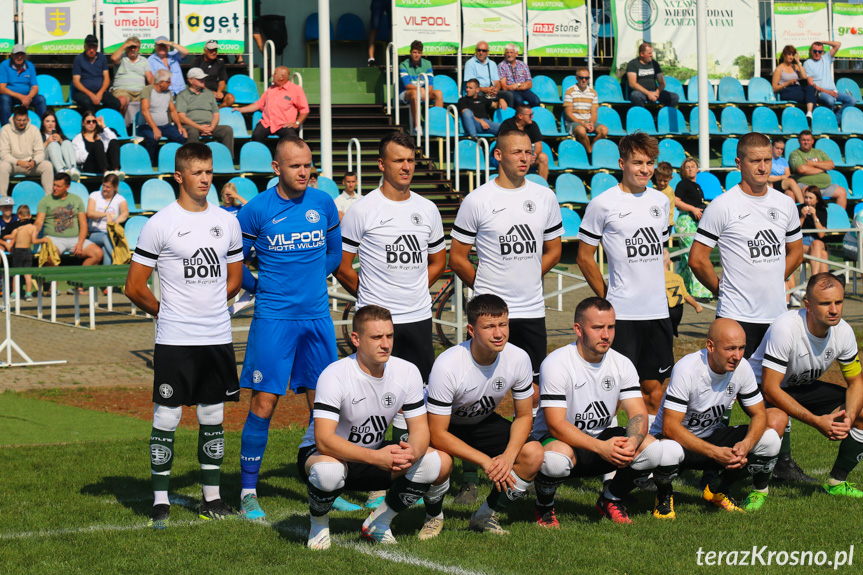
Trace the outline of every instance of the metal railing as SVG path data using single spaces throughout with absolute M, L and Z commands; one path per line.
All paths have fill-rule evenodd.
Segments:
M 297 85 L 302 89 L 303 87 L 303 77 L 301 73 L 297 71 L 292 73 L 291 81 Z M 300 125 L 299 136 L 302 140 L 304 133 L 304 123 Z
M 454 188 L 456 192 L 460 191 L 459 175 L 460 161 L 458 141 L 458 110 L 454 104 L 449 104 L 446 109 L 448 113 L 452 112 L 454 116 L 454 134 L 451 136 L 454 144 L 454 159 L 455 179 Z M 446 175 L 446 179 L 451 180 L 451 155 L 450 132 L 450 123 L 447 117 L 445 132 L 446 136 L 445 141 Z
M 387 87 L 386 99 L 387 101 L 387 115 L 393 112 L 392 107 L 394 107 L 395 119 L 395 125 L 400 125 L 399 87 L 398 84 L 399 79 L 397 66 L 398 66 L 397 50 L 394 43 L 390 42 L 387 46 L 385 52 L 386 83 Z
M 275 68 L 275 60 L 276 54 L 275 45 L 272 40 L 267 40 L 264 45 L 263 55 L 262 80 L 265 87 L 269 84 L 269 79 L 271 78 Z M 250 74 L 252 73 L 250 69 Z
M 416 100 L 417 104 L 415 113 L 411 106 L 411 112 L 415 114 L 415 118 L 416 134 L 423 134 L 424 138 L 424 152 L 427 159 L 430 155 L 429 116 L 430 112 L 431 78 L 427 73 L 419 73 L 419 84 L 417 88 Z M 423 131 L 420 111 L 421 109 L 420 102 L 424 102 L 424 108 L 425 130 Z M 421 96 L 420 88 L 425 88 L 426 93 L 424 98 Z M 419 141 L 416 144 L 421 145 Z
M 360 142 L 358 138 L 353 138 L 349 141 L 347 151 L 348 167 L 348 171 L 353 171 L 353 149 L 356 148 L 357 160 L 357 168 L 356 172 L 357 182 L 357 194 L 362 196 L 362 154 Z
M 480 160 L 480 148 L 484 147 L 485 167 L 485 182 L 487 183 L 490 179 L 490 149 L 488 141 L 486 138 L 482 137 L 477 140 L 475 149 L 476 159 L 476 166 L 477 188 L 482 184 L 481 179 L 482 166 Z

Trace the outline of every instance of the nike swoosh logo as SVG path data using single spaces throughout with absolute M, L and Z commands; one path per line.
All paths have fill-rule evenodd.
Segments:
M 381 219 L 380 224 L 383 225 L 392 220 L 394 218 L 390 218 L 386 220 L 382 220 Z
M 744 215 L 739 215 L 738 218 L 740 220 L 744 219 L 750 215 L 752 214 L 746 214 Z
M 496 214 L 505 210 L 507 208 L 502 208 L 500 209 L 493 209 L 492 212 L 494 214 Z
M 797 357 L 804 357 L 809 355 L 808 351 L 803 353 L 798 355 Z
M 191 229 L 190 231 L 184 232 L 179 232 L 178 230 L 178 237 L 183 237 L 188 234 L 191 233 Z
M 357 404 L 364 400 L 365 398 L 366 397 L 360 399 L 356 399 L 352 400 L 352 404 Z
M 232 392 L 226 392 L 226 396 L 230 396 L 239 393 L 240 390 L 238 389 Z
M 624 218 L 631 214 L 633 212 L 629 212 L 625 214 L 621 213 L 618 214 L 619 218 Z
M 699 395 L 702 395 L 708 391 L 710 391 L 707 389 L 703 389 L 699 391 Z
M 664 373 L 670 369 L 671 369 L 671 366 L 669 366 L 663 369 L 662 368 L 657 371 L 661 374 Z
M 272 222 L 273 224 L 277 224 L 282 221 L 288 218 L 286 217 L 288 216 L 281 218 L 277 220 L 278 219 L 273 218 Z
M 477 388 L 478 386 L 465 391 L 465 393 L 469 393 L 477 389 Z

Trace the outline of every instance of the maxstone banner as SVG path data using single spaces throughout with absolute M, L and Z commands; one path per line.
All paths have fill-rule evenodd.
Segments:
M 660 64 L 664 75 L 675 77 L 684 82 L 697 74 L 696 0 L 612 0 L 612 14 L 616 36 L 614 69 L 620 77 L 624 74 L 627 63 L 638 56 L 639 44 L 650 41 L 654 50 L 654 59 Z M 707 0 L 707 16 L 708 78 L 715 79 L 731 76 L 740 80 L 750 80 L 760 59 L 758 0 Z
M 586 57 L 588 53 L 587 18 L 584 0 L 527 0 L 528 28 L 528 56 Z
M 245 52 L 245 30 L 244 25 L 246 0 L 179 0 L 179 43 L 187 48 L 193 53 L 202 53 L 205 43 L 211 39 L 219 41 L 219 53 L 240 54 Z
M 141 41 L 141 53 L 148 53 L 153 51 L 155 38 L 162 36 L 171 37 L 170 12 L 168 0 L 100 0 L 100 10 L 103 21 L 103 51 L 107 54 L 111 54 L 124 43 L 129 36 L 137 36 Z
M 425 56 L 434 55 L 448 55 L 457 54 L 459 43 L 459 0 L 395 0 L 395 9 L 394 13 L 395 31 L 394 36 L 399 55 L 408 55 L 410 51 L 410 44 L 416 40 L 423 42 L 423 52 Z
M 28 54 L 64 54 L 82 52 L 84 39 L 89 34 L 93 34 L 93 9 L 91 0 L 23 0 L 24 34 L 23 42 L 27 47 Z
M 863 5 L 843 4 L 833 3 L 833 39 L 842 43 L 835 57 L 856 58 L 863 57 Z
M 808 57 L 808 51 L 811 43 L 817 40 L 830 40 L 828 29 L 828 8 L 827 3 L 819 2 L 775 2 L 772 26 L 776 41 L 777 59 L 786 45 L 791 45 L 797 48 L 801 61 Z
M 522 0 L 462 0 L 462 7 L 463 34 L 462 43 L 462 53 L 473 53 L 478 42 L 485 41 L 489 44 L 490 54 L 503 55 L 506 44 L 512 43 L 519 47 L 519 54 L 523 54 L 524 46 L 524 24 Z
M 4 18 L 0 18 L 0 53 L 9 53 L 15 43 L 15 20 L 12 16 Z M 15 0 L 0 0 L 0 12 L 9 15 L 15 14 Z

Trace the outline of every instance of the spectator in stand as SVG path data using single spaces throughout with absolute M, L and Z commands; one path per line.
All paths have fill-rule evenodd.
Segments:
M 799 106 L 805 105 L 806 116 L 811 119 L 816 99 L 815 87 L 810 84 L 806 71 L 800 62 L 798 52 L 794 46 L 786 45 L 783 49 L 776 68 L 773 73 L 772 80 L 773 89 L 779 99 L 796 102 Z
M 352 171 L 345 172 L 343 180 L 344 191 L 334 199 L 335 204 L 339 214 L 340 221 L 346 213 L 361 197 L 357 190 L 358 181 L 356 173 Z
M 468 60 L 464 68 L 464 76 L 465 80 L 477 79 L 479 86 L 479 90 L 481 95 L 492 101 L 499 100 L 498 105 L 503 109 L 507 108 L 506 100 L 497 97 L 501 87 L 501 82 L 497 65 L 488 58 L 489 48 L 488 42 L 481 41 L 476 44 L 475 56 Z
M 654 173 L 654 180 L 655 184 L 654 188 L 664 194 L 669 200 L 670 207 L 675 205 L 675 194 L 674 189 L 669 185 L 674 173 L 673 168 L 669 162 L 662 161 L 657 164 Z M 674 211 L 672 208 L 669 212 L 669 226 L 674 225 Z
M 831 199 L 845 210 L 847 206 L 847 190 L 843 187 L 833 183 L 830 176 L 827 172 L 835 168 L 834 163 L 824 151 L 813 147 L 814 143 L 814 137 L 811 131 L 805 130 L 798 135 L 799 148 L 791 153 L 789 160 L 790 167 L 799 185 L 809 186 L 814 185 L 820 188 L 823 199 Z
M 233 158 L 233 131 L 231 127 L 219 125 L 219 109 L 213 93 L 204 86 L 205 73 L 199 68 L 192 68 L 188 72 L 189 87 L 178 94 L 176 98 L 176 107 L 180 121 L 187 131 L 187 142 L 198 142 L 201 137 L 212 137 L 227 147 Z
M 532 107 L 539 106 L 541 102 L 536 94 L 531 91 L 532 85 L 532 76 L 526 63 L 518 59 L 519 47 L 512 43 L 505 46 L 504 60 L 499 63 L 498 70 L 501 86 L 497 96 L 505 100 L 507 106 L 512 107 L 525 102 Z
M 384 22 L 383 18 L 384 12 L 389 17 L 387 22 L 391 22 L 391 0 L 372 0 L 370 7 L 371 12 L 368 50 L 368 60 L 367 64 L 369 68 L 375 65 L 375 42 L 378 31 Z
M 695 158 L 689 157 L 683 163 L 681 169 L 681 179 L 675 190 L 674 207 L 680 210 L 675 225 L 676 232 L 690 235 L 680 237 L 680 247 L 684 249 L 690 247 L 694 240 L 694 236 L 706 206 L 702 188 L 696 181 L 699 165 Z M 688 252 L 681 255 L 678 265 L 678 272 L 684 280 L 687 291 L 698 301 L 704 303 L 712 299 L 712 293 L 699 282 L 688 265 Z
M 309 173 L 309 182 L 308 187 L 318 189 L 318 173 L 315 167 L 312 166 Z
M 773 157 L 771 173 L 768 179 L 768 183 L 772 184 L 775 188 L 789 196 L 797 203 L 803 203 L 803 194 L 798 184 L 791 175 L 791 171 L 788 162 L 784 156 L 786 145 L 786 140 L 779 138 L 775 138 L 772 143 Z
M 434 76 L 431 63 L 422 57 L 423 45 L 421 41 L 416 40 L 411 43 L 410 56 L 399 64 L 400 83 L 402 88 L 400 96 L 401 101 L 409 105 L 413 112 L 415 121 L 419 117 L 421 100 L 425 99 L 434 100 L 436 107 L 444 107 L 442 91 L 434 89 L 433 84 Z M 427 74 L 429 85 L 425 86 L 425 79 L 419 74 Z
M 112 94 L 120 101 L 120 113 L 125 115 L 130 102 L 140 102 L 142 89 L 147 85 L 153 84 L 154 76 L 147 60 L 140 56 L 141 40 L 136 36 L 130 36 L 111 56 L 111 61 L 116 66 L 115 70 Z
M 298 137 L 300 128 L 306 119 L 310 111 L 306 96 L 302 88 L 290 81 L 290 69 L 281 65 L 273 71 L 273 82 L 262 95 L 258 101 L 236 109 L 240 113 L 250 113 L 260 110 L 262 114 L 261 119 L 253 130 L 252 140 L 258 142 L 265 142 L 270 135 L 275 135 L 280 138 L 289 137 Z
M 463 126 L 469 137 L 475 138 L 478 132 L 485 132 L 497 136 L 501 124 L 492 121 L 490 115 L 498 107 L 498 103 L 483 96 L 480 91 L 479 80 L 471 79 L 466 82 L 465 91 L 466 95 L 459 99 L 457 106 L 462 119 Z
M 95 113 L 98 107 L 105 107 L 120 111 L 122 106 L 120 101 L 108 90 L 111 82 L 107 59 L 104 54 L 98 51 L 98 38 L 91 34 L 86 37 L 84 43 L 84 52 L 76 56 L 73 61 L 72 76 L 72 99 L 77 106 L 84 111 Z
M 51 162 L 46 160 L 41 137 L 39 130 L 30 122 L 28 111 L 24 106 L 19 106 L 14 109 L 13 120 L 0 128 L 0 196 L 8 196 L 9 181 L 12 174 L 24 174 L 28 176 L 39 176 L 45 194 L 51 193 L 54 172 Z
M 107 174 L 102 181 L 101 189 L 91 193 L 88 200 L 87 213 L 90 241 L 101 247 L 103 252 L 102 265 L 111 265 L 113 261 L 113 244 L 108 232 L 108 224 L 122 224 L 128 219 L 129 213 L 126 199 L 119 192 L 119 178 L 114 174 Z
M 158 141 L 163 136 L 170 142 L 184 144 L 188 135 L 180 120 L 170 88 L 171 75 L 168 70 L 163 69 L 156 72 L 154 85 L 143 88 L 141 96 L 141 115 L 144 122 L 138 126 L 138 135 L 143 138 L 143 144 L 147 149 L 153 165 L 158 163 Z
M 659 63 L 654 60 L 654 52 L 652 47 L 649 43 L 645 42 L 639 46 L 639 56 L 628 63 L 626 67 L 627 80 L 630 90 L 629 98 L 633 105 L 643 107 L 647 102 L 673 106 L 677 105 L 679 98 L 677 94 L 665 90 L 665 80 Z
M 77 159 L 75 147 L 63 132 L 53 111 L 45 114 L 42 119 L 41 132 L 45 154 L 53 166 L 55 173 L 63 172 L 68 173 L 73 181 L 78 181 L 80 177 L 80 172 L 77 167 Z
M 813 185 L 807 187 L 804 192 L 804 200 L 802 205 L 798 206 L 800 218 L 801 230 L 818 229 L 818 232 L 803 232 L 803 253 L 808 255 L 826 260 L 830 258 L 823 240 L 825 233 L 827 221 L 827 205 L 821 196 L 819 188 Z M 829 271 L 828 264 L 810 260 L 812 275 Z
M 590 76 L 589 71 L 586 67 L 581 67 L 576 70 L 577 83 L 568 89 L 565 94 L 563 103 L 566 121 L 567 129 L 572 136 L 583 145 L 588 153 L 592 153 L 592 146 L 597 141 L 608 136 L 608 127 L 596 123 L 598 110 L 598 95 L 589 85 Z M 594 133 L 595 137 L 591 143 L 589 133 Z
M 154 76 L 161 69 L 168 70 L 171 74 L 171 81 L 170 90 L 173 95 L 177 95 L 186 88 L 186 82 L 184 81 L 180 63 L 189 53 L 188 49 L 181 45 L 170 41 L 165 36 L 160 36 L 155 41 L 155 46 L 154 53 L 147 58 Z
M 192 61 L 192 67 L 197 67 L 203 70 L 206 75 L 204 82 L 206 88 L 213 92 L 217 102 L 220 108 L 231 107 L 235 100 L 234 96 L 226 91 L 227 80 L 228 78 L 225 63 L 223 59 L 218 57 L 218 52 L 219 46 L 217 40 L 210 40 L 205 44 L 203 54 L 195 57 Z
M 842 111 L 846 108 L 855 106 L 856 102 L 854 97 L 848 93 L 839 93 L 833 78 L 832 64 L 836 53 L 841 46 L 841 42 L 833 41 L 816 41 L 811 44 L 809 51 L 809 57 L 803 67 L 809 78 L 809 82 L 815 89 L 818 102 L 832 111 L 838 101 L 840 107 L 835 112 L 837 124 L 841 125 L 841 119 Z M 829 52 L 825 53 L 824 45 L 830 46 Z
M 528 105 L 523 103 L 515 106 L 516 112 L 515 116 L 504 121 L 500 126 L 499 133 L 503 133 L 507 131 L 516 129 L 525 132 L 529 136 L 533 149 L 533 153 L 529 161 L 531 167 L 536 167 L 539 175 L 547 180 L 549 172 L 549 161 L 547 156 L 542 150 L 543 139 L 540 131 L 538 127 L 533 121 L 533 109 Z
M 105 124 L 104 118 L 87 113 L 82 120 L 82 128 L 80 133 L 74 137 L 72 143 L 75 148 L 77 161 L 82 172 L 87 172 L 105 175 L 113 173 L 122 181 L 126 176 L 120 169 L 120 144 L 116 132 Z
M 246 206 L 247 200 L 240 195 L 237 190 L 236 185 L 231 182 L 225 183 L 220 192 L 220 196 L 222 203 L 221 208 L 235 216 L 245 204 Z
M 82 266 L 97 265 L 103 258 L 102 249 L 87 238 L 87 224 L 86 209 L 82 199 L 76 195 L 68 193 L 71 181 L 68 174 L 61 173 L 54 176 L 52 193 L 41 199 L 38 206 L 35 224 L 37 233 L 42 230 L 44 238 L 49 238 L 60 254 L 67 252 L 83 260 Z
M 6 228 L 20 220 L 19 217 L 13 213 L 14 205 L 14 199 L 10 196 L 2 196 L 0 199 L 0 237 L 6 236 L 9 232 L 6 231 Z M 9 247 L 4 243 L 0 243 L 0 248 Z
M 27 60 L 24 44 L 14 44 L 10 58 L 0 63 L 0 126 L 5 126 L 11 117 L 13 106 L 21 105 L 26 108 L 33 107 L 40 118 L 46 114 L 46 102 L 44 96 L 38 94 L 37 73 L 34 65 Z

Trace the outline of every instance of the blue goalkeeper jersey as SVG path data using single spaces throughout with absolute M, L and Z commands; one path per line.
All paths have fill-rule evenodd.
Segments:
M 338 267 L 342 256 L 341 235 L 337 208 L 329 195 L 317 189 L 309 188 L 298 199 L 284 200 L 273 186 L 249 201 L 237 215 L 242 231 L 244 255 L 248 257 L 250 250 L 254 247 L 259 264 L 254 318 L 303 320 L 329 317 L 327 286 L 327 276 Z

